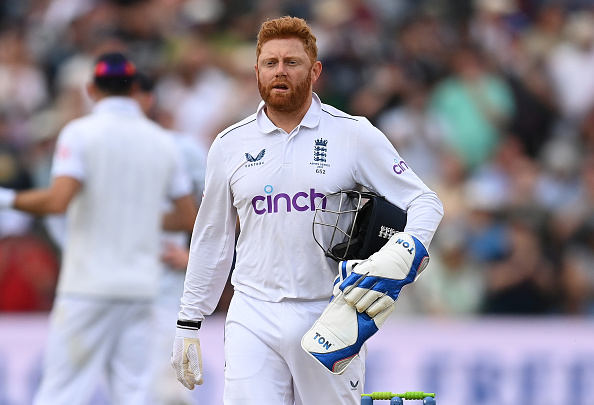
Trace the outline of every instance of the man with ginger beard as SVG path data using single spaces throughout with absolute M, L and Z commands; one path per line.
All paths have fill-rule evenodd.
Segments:
M 266 61 L 260 71 L 256 65 L 256 68 L 259 92 L 266 106 L 267 113 L 274 114 L 276 110 L 284 115 L 289 114 L 302 115 L 304 107 L 307 109 L 311 103 L 312 95 L 312 76 L 302 69 L 295 77 L 291 84 L 288 77 L 281 74 L 277 76 L 274 70 L 274 66 L 270 61 Z M 311 68 L 316 80 L 321 72 L 321 63 L 317 60 Z M 287 44 L 290 47 L 300 47 L 297 42 L 289 40 Z M 270 46 L 272 47 L 281 48 L 285 45 L 285 41 Z M 272 48 L 271 52 L 277 52 L 282 50 Z M 301 63 L 306 65 L 308 60 L 302 60 Z M 275 77 L 268 77 L 273 73 Z M 300 76 L 304 76 L 300 81 Z
M 385 196 L 388 201 L 409 211 L 406 229 L 427 247 L 443 214 L 441 202 L 400 157 L 386 137 L 363 117 L 354 117 L 321 102 L 311 88 L 322 72 L 322 64 L 317 59 L 316 40 L 305 20 L 289 16 L 264 22 L 258 35 L 255 71 L 262 102 L 254 114 L 221 132 L 212 144 L 207 161 L 205 191 L 192 236 L 189 260 L 171 360 L 179 381 L 190 390 L 203 383 L 199 331 L 202 321 L 214 311 L 230 271 L 236 248 L 236 260 L 232 278 L 234 290 L 225 325 L 225 375 L 224 404 L 267 404 L 276 405 L 359 404 L 363 392 L 366 349 L 364 345 L 341 375 L 330 373 L 301 347 L 301 339 L 328 305 L 338 268 L 316 243 L 312 234 L 312 222 L 317 204 L 326 200 L 329 206 L 337 201 L 321 198 L 330 193 L 364 187 Z M 241 225 L 237 246 L 234 241 L 237 219 Z

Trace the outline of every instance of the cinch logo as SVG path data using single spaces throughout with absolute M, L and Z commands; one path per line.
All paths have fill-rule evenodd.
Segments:
M 393 171 L 397 174 L 401 174 L 402 173 L 409 168 L 407 164 L 402 160 L 401 161 L 397 161 L 397 159 L 394 160 L 395 164 L 393 167 Z
M 323 198 L 324 194 L 318 193 L 312 188 L 309 193 L 300 191 L 291 196 L 287 194 L 283 193 L 272 195 L 273 187 L 268 184 L 264 189 L 266 196 L 255 196 L 252 200 L 252 204 L 255 214 L 262 215 L 266 213 L 277 213 L 279 210 L 279 206 L 285 207 L 286 212 L 291 212 L 292 208 L 298 211 L 304 211 L 308 210 L 315 211 L 316 203 L 316 198 Z M 322 199 L 322 208 L 326 208 L 326 199 Z
M 313 339 L 317 341 L 321 346 L 327 350 L 329 350 L 332 345 L 329 341 L 328 341 L 322 336 L 318 333 L 316 331 L 316 334 Z
M 397 239 L 396 242 L 396 244 L 402 244 L 403 247 L 411 254 L 413 254 L 414 250 L 414 247 L 410 247 L 412 246 L 408 243 L 410 242 L 405 241 L 402 239 Z

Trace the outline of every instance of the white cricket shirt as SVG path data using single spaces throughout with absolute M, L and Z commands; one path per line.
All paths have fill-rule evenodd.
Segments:
M 112 299 L 138 299 L 153 298 L 158 290 L 161 265 L 159 258 L 163 203 L 167 199 L 176 199 L 191 193 L 191 184 L 183 169 L 181 159 L 171 136 L 163 129 L 145 117 L 134 99 L 123 97 L 109 97 L 98 102 L 90 115 L 73 121 L 66 126 L 59 135 L 52 170 L 52 177 L 67 176 L 79 180 L 83 185 L 68 207 L 68 225 L 58 289 L 59 294 L 73 294 Z
M 392 203 L 409 211 L 406 230 L 428 246 L 443 215 L 443 207 L 436 195 L 418 178 L 384 135 L 365 118 L 352 116 L 320 102 L 315 93 L 312 104 L 300 125 L 289 134 L 275 126 L 267 117 L 262 102 L 256 113 L 219 134 L 213 143 L 208 155 L 205 191 L 192 236 L 190 257 L 179 319 L 200 320 L 214 310 L 227 279 L 233 258 L 236 219 L 238 214 L 241 230 L 237 245 L 237 256 L 232 281 L 235 289 L 260 300 L 276 302 L 286 299 L 315 300 L 330 298 L 337 263 L 326 257 L 312 236 L 312 224 L 315 208 L 324 194 L 353 189 L 359 185 L 383 195 Z

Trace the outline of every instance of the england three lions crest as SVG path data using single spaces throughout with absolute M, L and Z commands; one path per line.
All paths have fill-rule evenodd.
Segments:
M 322 138 L 318 139 L 315 139 L 314 143 L 313 156 L 313 161 L 309 164 L 316 167 L 316 173 L 321 174 L 326 174 L 325 169 L 330 166 L 327 162 L 328 152 L 328 140 Z
M 314 161 L 317 162 L 326 162 L 328 141 L 324 139 L 320 138 L 315 140 L 314 153 Z

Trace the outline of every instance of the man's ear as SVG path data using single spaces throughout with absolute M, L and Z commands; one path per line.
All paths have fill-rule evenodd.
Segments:
M 322 65 L 320 61 L 315 61 L 313 65 L 311 70 L 312 80 L 312 84 L 316 82 L 320 75 L 322 71 Z
M 94 101 L 96 101 L 99 96 L 98 93 L 98 89 L 94 83 L 92 82 L 88 82 L 86 85 L 86 90 L 89 97 Z

